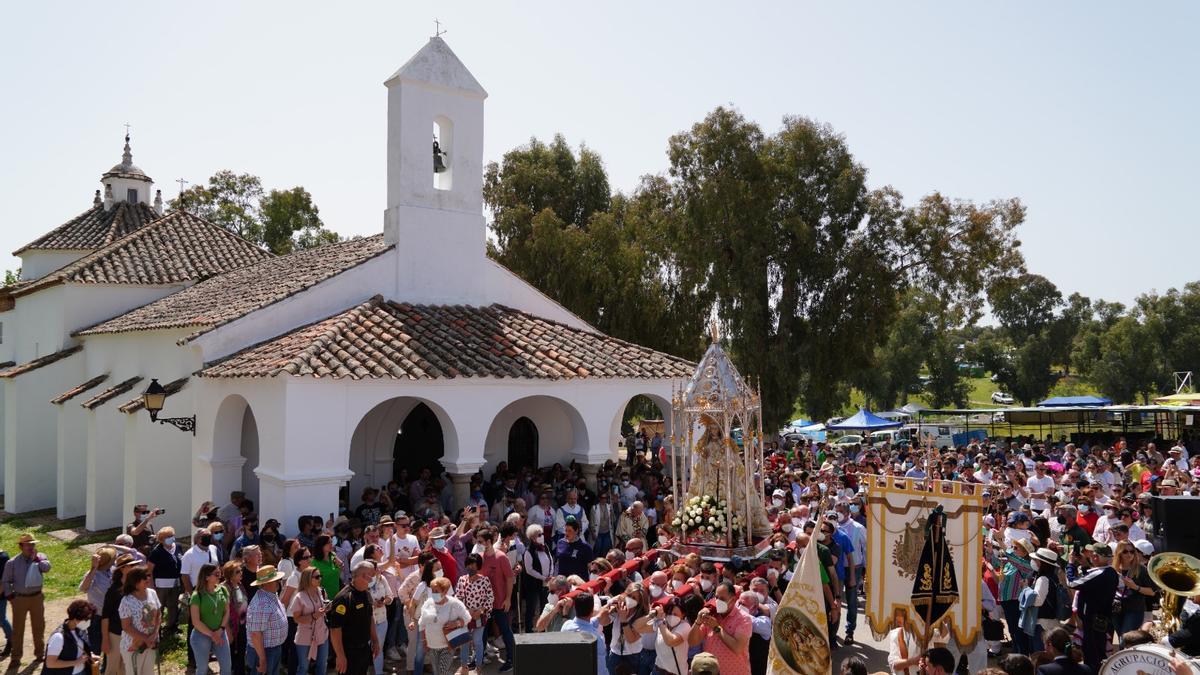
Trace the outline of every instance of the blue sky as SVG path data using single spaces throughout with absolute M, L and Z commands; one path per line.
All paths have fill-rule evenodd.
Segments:
M 1200 137 L 1197 127 L 1200 3 L 724 2 L 396 2 L 116 2 L 22 3 L 6 7 L 0 30 L 0 148 L 0 195 L 8 209 L 0 238 L 0 266 L 17 266 L 7 253 L 89 207 L 101 173 L 119 160 L 124 122 L 133 124 L 135 160 L 168 196 L 177 193 L 176 177 L 199 182 L 222 167 L 259 174 L 267 187 L 305 186 L 313 193 L 328 226 L 347 236 L 381 231 L 385 186 L 385 78 L 426 42 L 437 16 L 449 30 L 445 39 L 488 91 L 485 159 L 494 159 L 534 135 L 547 139 L 557 131 L 602 153 L 615 189 L 630 190 L 641 175 L 666 169 L 666 140 L 718 105 L 731 104 L 771 132 L 788 113 L 814 117 L 842 132 L 875 186 L 894 185 L 911 201 L 932 190 L 967 200 L 1019 196 L 1029 210 L 1019 234 L 1030 269 L 1047 276 L 1063 290 L 1127 303 L 1140 293 L 1180 286 L 1196 278 L 1192 253 L 1199 239 L 1193 202 Z

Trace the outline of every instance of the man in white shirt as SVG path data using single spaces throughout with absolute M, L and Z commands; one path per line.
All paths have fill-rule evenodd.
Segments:
M 201 528 L 196 533 L 193 546 L 182 555 L 180 568 L 181 578 L 185 594 L 190 595 L 197 585 L 199 572 L 202 565 L 207 564 L 219 565 L 219 559 L 216 547 L 212 543 L 211 533 L 205 528 Z
M 1037 513 L 1045 511 L 1048 507 L 1046 497 L 1054 492 L 1055 486 L 1053 478 L 1047 475 L 1045 465 L 1039 461 L 1035 466 L 1035 475 L 1027 479 L 1026 487 L 1029 493 L 1031 510 Z
M 364 545 L 355 551 L 351 558 L 350 565 L 350 569 L 354 569 L 358 564 L 364 560 L 365 547 L 373 544 L 378 546 L 380 543 L 380 538 L 378 530 L 375 526 L 368 526 L 363 534 Z

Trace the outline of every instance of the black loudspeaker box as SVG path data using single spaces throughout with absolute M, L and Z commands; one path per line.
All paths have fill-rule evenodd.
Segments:
M 1156 496 L 1152 500 L 1154 531 L 1146 533 L 1155 545 L 1156 552 L 1180 552 L 1200 558 L 1200 529 L 1197 525 L 1200 521 L 1200 496 Z
M 515 635 L 514 673 L 521 675 L 561 675 L 566 672 L 575 675 L 596 675 L 598 662 L 597 653 L 597 643 L 594 636 L 579 632 L 554 632 L 550 633 L 531 633 Z

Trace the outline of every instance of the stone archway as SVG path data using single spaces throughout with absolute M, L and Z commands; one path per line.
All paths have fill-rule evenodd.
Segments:
M 659 434 L 660 440 L 669 438 L 671 431 L 671 406 L 668 400 L 658 395 L 645 393 L 635 395 L 626 400 L 616 413 L 611 426 L 612 437 L 620 440 L 622 446 L 631 445 L 628 440 L 640 431 L 645 431 L 648 437 L 642 452 L 651 449 L 655 434 Z M 625 447 L 624 463 L 629 463 L 634 447 Z M 651 417 L 655 412 L 658 417 Z

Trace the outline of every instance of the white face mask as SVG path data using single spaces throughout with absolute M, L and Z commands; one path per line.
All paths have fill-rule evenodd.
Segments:
M 803 523 L 803 519 L 799 518 L 794 518 L 793 517 L 792 522 L 793 527 L 802 527 Z
M 1040 570 L 1041 564 L 1042 563 L 1038 560 L 1035 559 L 1031 561 L 1032 568 L 1035 570 Z
M 633 560 L 636 556 L 635 552 L 631 551 L 625 551 L 624 556 L 626 561 L 628 561 Z
M 772 498 L 772 504 L 777 508 L 782 508 L 784 505 L 784 500 L 780 498 Z
M 671 585 L 673 591 L 679 591 L 684 586 L 684 582 L 680 580 L 672 580 Z
M 1086 504 L 1082 504 L 1078 507 L 1080 512 L 1085 513 L 1089 512 L 1090 510 L 1090 506 Z
M 599 575 L 592 573 L 590 574 L 589 575 L 589 581 L 593 581 L 599 578 Z
M 444 594 L 439 592 L 431 592 L 431 599 L 436 603 L 440 603 L 444 598 Z
M 433 578 L 435 579 L 444 578 L 444 573 L 442 569 L 438 569 L 436 570 L 435 570 Z
M 719 599 L 716 599 L 714 603 L 714 607 L 717 614 L 725 614 L 728 612 L 729 608 L 727 601 Z
M 547 603 L 551 605 L 556 604 L 559 599 L 558 595 L 555 593 L 549 593 L 547 596 Z
M 826 539 L 826 535 L 822 530 L 817 536 L 817 541 L 820 542 L 824 542 Z
M 674 628 L 678 626 L 682 620 L 682 618 L 676 615 L 671 615 L 666 618 L 666 622 L 669 628 Z
M 626 596 L 625 601 L 625 607 L 628 609 L 633 609 L 637 607 L 638 603 L 637 599 L 631 596 Z
M 790 523 L 785 523 L 781 526 L 781 530 L 786 533 L 790 533 L 793 529 L 793 525 Z
M 662 596 L 664 592 L 663 587 L 656 585 L 651 584 L 649 590 L 651 597 L 656 599 Z
M 775 542 L 773 545 L 774 548 L 778 550 L 782 550 L 786 547 L 784 543 L 782 542 Z
M 706 593 L 712 589 L 713 585 L 713 581 L 706 579 L 701 579 L 700 582 L 701 589 Z
M 90 620 L 81 620 L 77 622 L 77 627 L 78 629 L 86 632 L 90 625 Z

